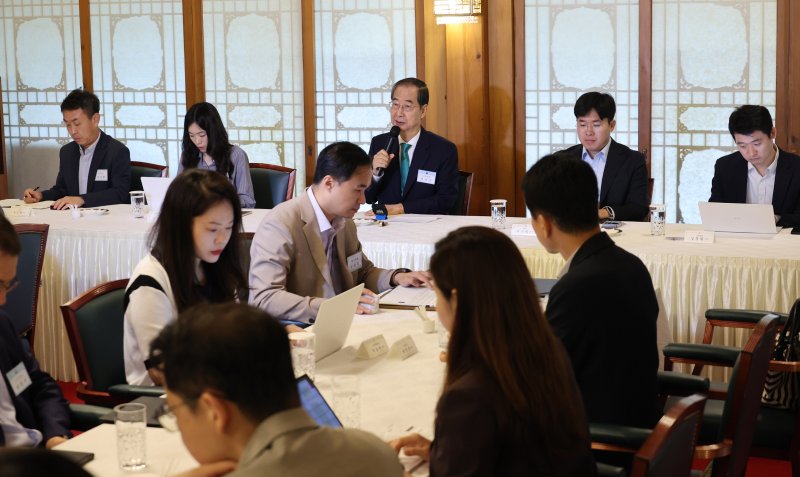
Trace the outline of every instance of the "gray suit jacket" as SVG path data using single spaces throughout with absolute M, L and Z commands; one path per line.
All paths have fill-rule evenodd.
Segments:
M 255 234 L 251 247 L 251 262 L 249 276 L 250 290 L 249 303 L 264 310 L 276 319 L 313 323 L 323 299 L 324 270 L 327 266 L 327 258 L 320 234 L 320 228 L 307 191 L 302 195 L 281 204 L 267 213 Z M 362 252 L 353 220 L 347 219 L 344 227 L 336 236 L 338 259 L 344 281 L 344 290 L 361 283 L 374 292 L 380 292 L 388 289 L 392 270 L 378 269 Z M 348 272 L 347 258 L 358 253 L 362 253 L 362 265 L 360 269 Z
M 278 476 L 314 476 L 337 477 L 375 476 L 390 477 L 403 475 L 403 470 L 394 451 L 385 443 L 372 434 L 354 429 L 336 429 L 320 427 L 300 407 L 272 415 L 259 425 L 241 455 L 237 469 L 227 477 L 259 477 L 271 475 Z

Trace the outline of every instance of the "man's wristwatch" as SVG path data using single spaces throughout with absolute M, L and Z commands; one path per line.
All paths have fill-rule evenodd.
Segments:
M 396 275 L 399 273 L 407 273 L 411 272 L 411 270 L 406 268 L 398 268 L 392 272 L 389 283 L 391 287 L 398 286 L 398 284 L 395 279 Z

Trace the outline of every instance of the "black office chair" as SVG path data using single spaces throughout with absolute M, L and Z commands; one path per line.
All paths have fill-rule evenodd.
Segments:
M 253 185 L 256 204 L 255 208 L 262 209 L 270 209 L 283 202 L 292 199 L 296 177 L 296 169 L 270 164 L 254 163 L 250 163 L 250 172 Z
M 457 199 L 450 211 L 450 215 L 469 215 L 469 207 L 473 183 L 474 173 L 465 171 L 459 171 Z
M 18 224 L 14 226 L 19 237 L 22 247 L 17 266 L 17 272 L 16 276 L 18 284 L 14 290 L 7 295 L 7 303 L 0 308 L 8 313 L 16 332 L 23 338 L 23 347 L 33 352 L 39 288 L 41 284 L 41 275 L 49 228 L 49 224 Z
M 143 191 L 143 186 L 141 180 L 142 177 L 167 177 L 168 167 L 165 165 L 161 165 L 142 162 L 131 161 L 131 180 L 130 191 Z

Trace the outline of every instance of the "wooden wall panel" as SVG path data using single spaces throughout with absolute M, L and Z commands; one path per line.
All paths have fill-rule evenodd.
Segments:
M 204 47 L 202 0 L 183 0 L 184 55 L 185 62 L 186 101 L 187 109 L 196 103 L 205 101 Z
M 778 0 L 777 49 L 777 89 L 776 116 L 775 121 L 777 132 L 777 144 L 782 148 L 795 153 L 800 153 L 800 2 L 787 0 Z

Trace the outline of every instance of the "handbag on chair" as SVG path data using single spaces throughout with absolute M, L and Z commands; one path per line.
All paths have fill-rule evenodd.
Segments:
M 768 370 L 762 397 L 762 404 L 783 409 L 793 410 L 797 409 L 800 398 L 800 373 L 794 372 Z M 777 337 L 775 349 L 772 356 L 772 360 L 779 361 L 796 361 L 800 360 L 800 312 L 800 298 L 794 304 L 782 331 Z

